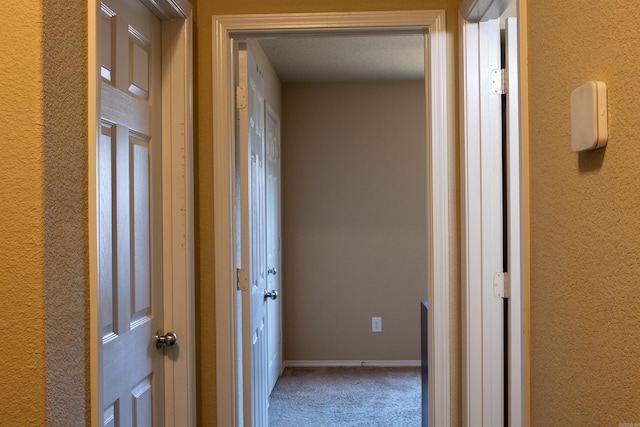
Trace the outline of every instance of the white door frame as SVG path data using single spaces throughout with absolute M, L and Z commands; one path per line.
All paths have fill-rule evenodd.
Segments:
M 162 22 L 162 155 L 163 239 L 164 321 L 166 329 L 178 331 L 180 351 L 177 359 L 165 358 L 165 422 L 167 426 L 196 426 L 195 329 L 194 288 L 193 143 L 192 76 L 193 61 L 192 48 L 192 19 L 191 6 L 188 0 L 141 0 Z M 102 425 L 100 388 L 101 335 L 99 329 L 99 305 L 97 247 L 97 180 L 96 150 L 100 129 L 100 60 L 101 8 L 99 0 L 88 0 L 88 183 L 90 292 L 90 359 L 91 425 Z
M 502 95 L 492 93 L 492 70 L 501 68 L 500 29 L 499 19 L 487 22 L 475 23 L 465 22 L 461 24 L 463 59 L 461 67 L 466 77 L 462 90 L 463 105 L 475 107 L 477 116 L 467 110 L 462 123 L 463 146 L 461 151 L 463 162 L 461 181 L 462 193 L 462 236 L 465 243 L 462 260 L 462 309 L 463 388 L 463 421 L 471 425 L 503 426 L 504 422 L 504 306 L 503 299 L 494 293 L 493 283 L 496 276 L 504 272 L 503 259 L 503 244 L 502 105 Z
M 482 49 L 495 49 L 479 43 L 479 22 L 499 18 L 511 0 L 464 0 L 460 7 L 461 77 L 462 108 L 461 115 L 461 174 L 463 207 L 462 212 L 463 294 L 463 426 L 475 425 L 482 417 L 482 404 L 493 397 L 482 392 L 481 382 L 483 374 L 482 367 L 474 363 L 483 350 L 480 336 L 471 330 L 481 316 L 482 304 L 474 295 L 475 280 L 483 275 L 482 254 L 482 230 L 484 225 L 481 220 L 482 205 L 478 191 L 474 186 L 480 179 L 482 168 L 479 151 L 481 130 L 483 123 L 481 110 L 482 98 L 489 93 L 490 82 L 481 78 L 479 58 L 487 53 Z M 508 410 L 509 416 L 508 425 L 513 427 L 529 425 L 530 370 L 529 365 L 529 286 L 530 282 L 529 233 L 529 195 L 527 55 L 526 0 L 513 0 L 517 2 L 517 25 L 518 69 L 508 71 L 517 75 L 517 85 L 509 84 L 509 91 L 518 91 L 519 103 L 519 170 L 510 170 L 507 178 L 510 194 L 510 203 L 516 201 L 517 206 L 508 206 L 509 212 L 518 212 L 510 218 L 509 229 L 517 231 L 510 235 L 509 252 L 511 272 L 509 278 L 511 293 L 509 300 L 509 335 Z
M 339 32 L 343 34 L 365 31 L 371 33 L 408 30 L 429 33 L 425 40 L 425 79 L 427 106 L 427 132 L 425 136 L 427 148 L 428 192 L 428 251 L 429 349 L 429 416 L 431 426 L 450 426 L 451 341 L 450 326 L 450 280 L 451 256 L 449 228 L 455 214 L 450 208 L 450 197 L 454 192 L 449 183 L 453 136 L 453 78 L 451 74 L 453 61 L 452 48 L 447 41 L 444 10 L 432 11 L 419 11 L 252 15 L 212 16 L 213 36 L 213 144 L 215 259 L 217 396 L 217 425 L 236 426 L 238 421 L 236 345 L 235 338 L 236 277 L 234 255 L 233 179 L 234 153 L 234 110 L 232 40 L 235 35 L 295 34 Z M 416 316 L 420 307 L 416 301 Z

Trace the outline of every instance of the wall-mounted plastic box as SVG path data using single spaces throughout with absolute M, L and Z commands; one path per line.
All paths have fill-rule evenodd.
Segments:
M 590 81 L 574 90 L 571 94 L 571 142 L 573 151 L 578 152 L 590 150 L 603 147 L 607 144 L 608 138 L 607 115 L 607 88 L 605 83 L 600 81 Z

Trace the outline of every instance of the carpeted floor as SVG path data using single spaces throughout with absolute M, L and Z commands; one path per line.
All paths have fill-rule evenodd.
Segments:
M 269 411 L 269 427 L 419 427 L 421 423 L 421 385 L 420 368 L 337 367 L 297 368 L 288 367 L 278 381 L 271 396 Z

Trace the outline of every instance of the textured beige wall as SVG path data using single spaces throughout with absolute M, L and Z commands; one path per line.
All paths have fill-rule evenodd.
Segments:
M 1 364 L 0 394 L 5 402 L 0 409 L 0 426 L 42 425 L 57 426 L 85 426 L 88 396 L 85 375 L 89 368 L 86 349 L 88 308 L 86 281 L 87 249 L 86 228 L 87 224 L 86 191 L 87 186 L 86 113 L 86 4 L 46 0 L 42 2 L 10 3 L 6 5 L 0 18 L 0 107 L 2 142 L 0 157 L 0 222 L 2 229 L 0 240 L 0 323 L 5 331 Z
M 532 426 L 599 425 L 616 426 L 640 422 L 640 290 L 638 279 L 640 260 L 640 113 L 638 101 L 640 97 L 640 32 L 640 3 L 621 0 L 594 1 L 587 4 L 577 0 L 560 2 L 528 2 L 531 187 L 531 366 Z M 609 142 L 605 149 L 579 154 L 570 151 L 570 91 L 589 80 L 602 80 L 608 84 Z
M 211 16 L 218 14 L 272 13 L 301 12 L 325 12 L 444 9 L 447 13 L 446 24 L 451 48 L 452 74 L 457 79 L 457 68 L 458 11 L 460 0 L 325 0 L 304 3 L 297 0 L 193 0 L 196 10 L 194 45 L 196 64 L 195 117 L 196 131 L 195 145 L 196 183 L 196 267 L 197 273 L 198 323 L 200 332 L 198 362 L 199 377 L 198 390 L 199 399 L 198 408 L 199 421 L 204 425 L 215 425 L 216 411 L 215 340 L 212 335 L 215 330 L 215 312 L 210 308 L 215 306 L 213 255 L 213 213 L 212 132 L 212 69 Z M 451 224 L 452 237 L 451 242 L 452 248 L 451 325 L 452 379 L 451 390 L 453 426 L 460 424 L 461 405 L 460 350 L 460 305 L 458 288 L 460 279 L 459 266 L 459 239 L 457 233 L 460 221 L 457 217 Z M 458 164 L 454 160 L 451 164 L 451 213 L 457 216 L 457 178 L 459 174 Z M 453 112 L 458 113 L 457 80 L 451 88 L 455 94 L 450 101 L 454 103 Z M 452 158 L 457 158 L 459 146 L 456 136 L 450 148 Z M 457 115 L 451 127 L 458 130 Z
M 427 296 L 427 245 L 425 111 L 424 83 L 420 81 L 398 82 L 316 83 L 283 84 L 282 145 L 282 265 L 284 322 L 284 359 L 289 360 L 420 360 L 419 302 Z M 371 333 L 371 316 L 382 316 L 383 333 Z
M 87 73 L 87 2 L 61 2 L 57 0 L 43 0 L 43 54 L 42 58 L 43 136 L 44 275 L 47 415 L 48 426 L 80 426 L 86 424 L 90 404 L 88 372 L 89 366 L 88 208 Z
M 39 1 L 25 2 L 8 2 L 0 15 L 0 99 L 0 127 L 2 138 L 0 156 L 0 287 L 0 323 L 3 329 L 2 355 L 0 359 L 0 394 L 4 403 L 0 408 L 0 426 L 45 425 L 45 382 L 43 237 L 42 75 L 42 33 L 42 7 Z

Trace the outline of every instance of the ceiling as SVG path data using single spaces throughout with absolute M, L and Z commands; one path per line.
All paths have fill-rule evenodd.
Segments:
M 374 81 L 385 80 L 415 80 L 424 78 L 424 35 L 375 35 L 296 37 L 286 37 L 258 40 L 262 48 L 282 82 Z

